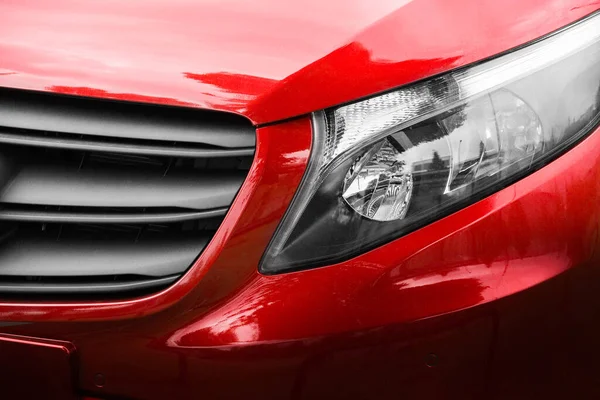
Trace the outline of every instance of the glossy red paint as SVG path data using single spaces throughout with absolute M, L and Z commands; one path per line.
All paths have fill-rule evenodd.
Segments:
M 184 64 L 200 62 L 198 54 L 210 57 L 201 63 L 214 66 L 228 57 L 223 54 L 245 54 L 240 47 L 239 29 L 227 34 L 223 27 L 240 25 L 244 29 L 255 28 L 256 35 L 272 28 L 266 24 L 258 26 L 251 16 L 255 15 L 287 21 L 295 14 L 297 24 L 307 20 L 312 8 L 270 5 L 264 10 L 240 5 L 235 12 L 227 13 L 223 5 L 206 2 L 175 2 L 167 7 L 161 2 L 140 8 L 135 3 L 109 2 L 101 4 L 64 0 L 51 7 L 37 0 L 0 3 L 1 15 L 10 15 L 8 23 L 0 26 L 0 69 L 7 71 L 0 78 L 0 84 L 72 94 L 171 104 L 192 105 L 188 98 L 171 94 L 178 86 L 172 69 L 177 60 Z M 236 80 L 225 91 L 240 100 L 240 91 L 251 92 L 258 86 L 270 93 L 247 97 L 240 109 L 215 103 L 193 103 L 200 106 L 238 112 L 258 122 L 287 117 L 415 80 L 503 51 L 557 29 L 599 8 L 600 1 L 552 2 L 533 0 L 515 2 L 510 8 L 504 2 L 500 13 L 494 1 L 478 2 L 478 7 L 467 7 L 468 0 L 454 0 L 453 4 L 436 0 L 414 0 L 394 5 L 394 13 L 385 2 L 378 6 L 350 5 L 340 34 L 353 26 L 353 41 L 282 81 L 284 92 L 268 88 L 261 74 L 238 74 Z M 259 139 L 256 160 L 247 180 L 222 227 L 208 249 L 182 280 L 165 292 L 131 301 L 85 304 L 22 304 L 0 303 L 0 317 L 18 320 L 95 319 L 115 319 L 146 315 L 169 307 L 191 292 L 207 272 L 218 270 L 213 265 L 231 238 L 232 229 L 250 222 L 242 220 L 245 209 L 257 206 L 244 202 L 264 188 L 262 167 L 279 168 L 277 164 L 266 164 L 262 152 L 280 145 L 277 139 Z M 282 125 L 280 134 L 296 146 L 298 171 L 303 170 L 308 152 L 309 129 Z M 215 88 L 227 86 L 232 72 L 182 73 L 186 80 L 197 80 L 205 74 L 213 90 L 204 94 L 214 99 L 222 99 Z M 256 40 L 256 60 L 266 55 L 283 54 L 280 47 L 274 48 L 271 40 Z M 154 88 L 142 71 L 151 65 L 164 72 L 171 81 L 155 80 L 162 85 Z M 205 46 L 213 52 L 208 55 L 199 50 L 207 50 L 191 39 L 181 42 L 185 33 L 193 33 L 195 28 L 212 39 Z M 437 17 L 448 32 L 423 30 L 421 25 L 410 21 L 422 21 Z M 117 80 L 93 89 L 73 82 L 95 81 L 99 75 Z M 277 109 L 293 110 L 295 106 L 306 108 L 300 112 L 294 111 L 274 117 L 255 118 L 253 112 L 277 113 Z M 395 40 L 397 24 L 407 27 L 403 35 L 416 39 L 410 46 Z M 347 80 L 333 91 L 320 79 L 324 76 Z M 149 36 L 123 34 L 126 27 L 143 29 Z M 160 40 L 156 37 L 176 22 L 182 26 Z M 201 11 L 206 25 L 191 23 L 190 17 Z M 381 18 L 365 29 L 362 24 L 368 16 Z M 265 71 L 282 66 L 254 62 Z M 309 105 L 302 96 L 320 90 Z M 311 21 L 324 29 L 325 21 L 322 15 Z M 474 22 L 485 17 L 485 23 L 462 24 L 462 17 Z M 502 33 L 502 40 L 490 40 L 495 31 Z M 275 189 L 286 193 L 295 189 L 282 186 Z M 297 33 L 298 25 L 289 24 L 288 31 Z M 53 46 L 45 42 L 45 34 L 54 39 Z M 435 51 L 438 57 L 426 57 L 426 51 Z M 224 20 L 215 26 L 210 16 Z M 199 46 L 197 53 L 189 54 L 195 43 Z M 111 34 L 118 31 L 122 37 L 117 41 Z M 38 22 L 36 30 L 22 31 Z M 70 54 L 78 63 L 64 61 Z M 275 95 L 273 103 L 260 100 Z M 335 96 L 333 103 L 326 105 L 328 96 Z M 149 27 L 164 28 L 150 34 Z M 341 4 L 333 3 L 332 9 L 341 8 Z M 133 83 L 138 90 L 129 91 Z M 288 205 L 282 200 L 281 210 Z M 150 88 L 157 89 L 150 96 Z M 255 112 L 249 104 L 256 104 Z
M 308 271 L 267 277 L 256 272 L 259 260 L 303 176 L 311 144 L 310 120 L 306 116 L 258 129 L 256 157 L 250 173 L 217 234 L 197 262 L 179 283 L 159 294 L 126 301 L 78 303 L 1 303 L 0 310 L 1 332 L 67 341 L 77 347 L 79 388 L 82 394 L 99 398 L 112 395 L 136 398 L 318 398 L 479 397 L 500 398 L 591 394 L 596 393 L 593 359 L 600 355 L 596 341 L 600 330 L 599 270 L 600 130 L 546 167 L 498 193 L 426 227 L 344 263 Z M 240 113 L 258 123 L 282 119 L 384 90 L 495 54 L 557 29 L 599 8 L 600 1 L 528 1 L 491 2 L 418 0 L 388 3 L 316 2 L 293 6 L 276 2 L 185 2 L 120 2 L 86 3 L 64 0 L 51 4 L 30 0 L 0 3 L 0 16 L 11 16 L 0 28 L 0 85 L 118 99 L 204 107 Z M 105 376 L 105 384 L 97 385 L 96 374 Z M 423 30 L 424 21 L 432 21 L 430 30 Z
M 185 397 L 198 392 L 214 399 L 248 395 L 270 398 L 333 398 L 331 382 L 341 383 L 353 376 L 340 395 L 358 391 L 366 397 L 370 386 L 380 398 L 396 397 L 399 389 L 383 384 L 395 374 L 402 374 L 402 393 L 416 394 L 424 389 L 417 382 L 432 384 L 423 393 L 436 398 L 443 391 L 480 393 L 496 363 L 499 325 L 506 323 L 513 329 L 522 329 L 525 323 L 512 326 L 510 319 L 538 304 L 530 299 L 510 306 L 511 295 L 534 286 L 524 294 L 534 299 L 542 297 L 563 330 L 544 335 L 573 334 L 562 319 L 574 312 L 562 293 L 563 286 L 580 273 L 587 277 L 573 280 L 580 287 L 569 296 L 576 297 L 588 293 L 583 304 L 595 310 L 593 292 L 586 286 L 598 283 L 599 244 L 600 154 L 600 130 L 562 157 L 514 185 L 429 226 L 347 262 L 315 270 L 276 276 L 263 276 L 255 272 L 259 259 L 301 176 L 309 145 L 308 118 L 258 129 L 258 161 L 246 184 L 255 189 L 238 198 L 224 230 L 227 240 L 215 240 L 185 280 L 193 282 L 196 269 L 205 272 L 197 286 L 171 306 L 155 314 L 138 309 L 138 318 L 88 322 L 93 306 L 36 307 L 51 310 L 44 318 L 71 320 L 6 326 L 2 330 L 16 334 L 34 334 L 72 341 L 78 349 L 80 364 L 80 386 L 87 391 L 143 398 Z M 29 307 L 21 307 L 21 315 L 4 313 L 6 319 L 27 321 L 36 318 Z M 98 315 L 120 315 L 118 306 L 97 305 Z M 446 361 L 438 368 L 426 367 L 431 353 Z M 506 296 L 510 311 L 502 319 L 496 311 Z M 154 298 L 183 294 L 186 283 Z M 465 374 L 483 379 L 475 387 L 459 377 Z M 99 372 L 106 377 L 105 387 L 97 388 L 93 380 Z M 547 313 L 542 311 L 528 322 L 535 323 Z M 293 131 L 290 140 L 273 140 Z M 579 316 L 589 320 L 597 311 Z M 519 352 L 533 344 L 522 343 Z M 209 258 L 210 268 L 200 266 Z M 519 338 L 509 335 L 508 344 Z M 584 329 L 597 327 L 592 321 Z
M 594 134 L 571 152 L 517 183 L 475 204 L 400 239 L 343 263 L 309 271 L 272 276 L 256 276 L 235 296 L 182 330 L 173 333 L 170 341 L 179 346 L 209 345 L 213 346 L 244 342 L 297 339 L 377 327 L 441 314 L 499 299 L 542 282 L 575 266 L 595 261 L 598 256 L 600 211 L 597 207 L 600 191 L 596 182 L 600 182 L 600 135 Z M 258 257 L 251 262 L 256 265 Z
M 299 115 L 366 96 L 488 57 L 544 35 L 600 8 L 600 0 L 427 0 L 331 1 L 307 0 L 299 2 L 227 0 L 176 0 L 166 1 L 128 0 L 83 1 L 73 0 L 5 0 L 0 3 L 0 86 L 4 86 L 163 104 L 196 106 L 240 113 L 260 124 Z
M 3 398 L 23 398 L 76 399 L 76 388 L 75 349 L 73 345 L 68 342 L 38 338 L 13 335 L 0 334 L 0 352 L 3 360 L 8 360 L 10 366 L 1 368 L 0 381 Z M 35 385 L 30 385 L 31 381 L 35 381 Z

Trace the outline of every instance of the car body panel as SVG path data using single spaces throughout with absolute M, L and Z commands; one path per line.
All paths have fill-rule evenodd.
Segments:
M 27 0 L 2 2 L 0 12 L 6 22 L 0 26 L 0 86 L 172 105 L 208 108 L 242 114 L 257 124 L 281 121 L 258 127 L 255 159 L 247 178 L 219 230 L 200 257 L 179 282 L 158 294 L 128 300 L 84 302 L 0 302 L 0 332 L 71 342 L 77 349 L 79 389 L 87 395 L 141 398 L 327 398 L 470 397 L 485 395 L 490 398 L 559 394 L 593 393 L 584 382 L 594 382 L 592 362 L 600 353 L 592 345 L 600 332 L 599 265 L 600 134 L 597 130 L 564 155 L 519 182 L 430 225 L 345 262 L 308 271 L 270 276 L 258 274 L 258 263 L 296 191 L 308 162 L 312 133 L 308 112 L 377 93 L 491 56 L 547 34 L 600 8 L 600 1 L 528 1 L 419 0 L 373 4 L 333 1 L 322 10 L 318 1 L 293 6 L 272 2 L 143 2 L 92 2 Z M 106 379 L 99 386 L 98 373 Z
M 545 35 L 598 9 L 599 0 L 508 0 L 500 2 L 493 0 L 469 0 L 333 1 L 282 2 L 275 0 L 248 2 L 243 0 L 103 1 L 56 0 L 51 3 L 42 0 L 10 1 L 0 3 L 3 22 L 0 26 L 0 86 L 143 102 L 207 108 L 239 113 L 260 124 L 288 118 L 367 96 L 489 57 Z
M 200 292 L 196 286 L 209 269 L 213 271 L 218 269 L 213 265 L 222 249 L 231 238 L 233 228 L 250 222 L 238 220 L 247 206 L 247 201 L 257 190 L 261 190 L 269 179 L 278 179 L 279 183 L 275 190 L 289 192 L 301 178 L 308 156 L 311 135 L 307 117 L 297 125 L 280 125 L 277 129 L 278 134 L 258 133 L 255 161 L 245 183 L 219 231 L 206 250 L 184 277 L 172 287 L 161 293 L 134 300 L 80 304 L 76 309 L 70 304 L 0 303 L 0 315 L 9 318 L 33 320 L 46 320 L 78 318 L 83 319 L 117 319 L 148 314 L 161 310 L 177 302 L 194 288 L 196 292 Z M 551 1 L 528 0 L 512 2 L 510 8 L 505 2 L 499 10 L 496 2 L 490 1 L 478 2 L 476 9 L 480 19 L 484 19 L 485 23 L 477 23 L 475 29 L 487 30 L 494 26 L 496 34 L 502 33 L 503 40 L 492 40 L 492 31 L 480 37 L 474 30 L 465 35 L 463 23 L 453 21 L 454 30 L 450 30 L 443 35 L 426 36 L 428 31 L 415 28 L 425 38 L 423 42 L 413 43 L 397 51 L 398 57 L 413 60 L 407 64 L 400 62 L 399 70 L 407 79 L 416 80 L 460 64 L 459 58 L 463 62 L 470 62 L 521 45 L 527 41 L 556 30 L 600 7 L 600 1 Z M 64 49 L 57 37 L 56 49 L 45 46 L 46 52 L 57 52 L 56 56 L 63 55 L 48 64 L 56 66 L 57 70 L 36 68 L 29 73 L 18 71 L 18 65 L 46 65 L 44 62 L 20 56 L 21 52 L 15 49 L 23 47 L 29 49 L 26 54 L 39 46 L 35 38 L 39 39 L 47 29 L 40 29 L 37 34 L 30 33 L 20 36 L 11 32 L 21 32 L 21 25 L 29 26 L 34 22 L 46 21 L 42 26 L 63 32 L 51 22 L 54 8 L 44 5 L 37 0 L 29 0 L 25 2 L 7 2 L 0 6 L 8 9 L 3 15 L 12 15 L 1 29 L 7 30 L 10 35 L 0 32 L 0 41 L 9 42 L 12 38 L 13 46 L 5 46 L 0 67 L 9 71 L 0 76 L 0 85 L 8 85 L 30 89 L 51 90 L 47 80 L 48 76 L 58 77 L 62 76 L 76 80 L 82 78 L 71 69 L 81 70 L 85 65 L 65 62 L 65 54 L 77 53 L 77 47 Z M 64 33 L 59 37 L 71 44 L 71 35 L 78 31 L 67 22 L 71 16 L 71 23 L 81 27 L 81 45 L 103 48 L 113 48 L 117 40 L 112 34 L 118 26 L 110 25 L 113 15 L 118 21 L 127 9 L 130 14 L 135 14 L 136 8 L 121 9 L 123 2 L 109 2 L 103 5 L 102 12 L 98 11 L 98 4 L 85 2 L 81 3 L 70 0 L 64 0 L 63 8 L 59 7 Z M 401 7 L 367 29 L 355 34 L 356 38 L 362 35 L 370 38 L 372 44 L 366 47 L 368 55 L 387 45 L 389 37 L 395 30 L 397 18 L 414 18 L 418 21 L 423 21 L 426 16 L 439 13 L 443 10 L 448 12 L 448 18 L 457 18 L 461 22 L 459 10 L 469 9 L 467 0 L 453 0 L 453 7 L 443 6 L 436 0 L 414 0 Z M 258 108 L 263 112 L 276 112 L 277 107 L 283 107 L 290 110 L 306 102 L 297 99 L 304 93 L 317 88 L 322 92 L 311 101 L 323 102 L 324 96 L 338 96 L 324 88 L 318 77 L 329 71 L 321 62 L 311 64 L 313 68 L 306 68 L 305 73 L 314 75 L 309 86 L 305 81 L 294 91 L 295 84 L 284 84 L 285 90 L 289 91 L 287 100 L 280 98 L 273 105 L 264 103 Z M 371 85 L 380 85 L 381 81 L 372 76 L 361 75 L 359 71 L 351 70 L 356 63 L 353 50 L 345 56 L 344 47 L 335 59 L 345 60 L 346 70 L 338 69 L 336 75 L 345 76 L 362 77 L 358 80 L 353 78 L 358 91 L 370 90 L 383 90 L 383 87 L 375 88 Z M 265 157 L 277 157 L 277 155 L 263 151 L 272 152 L 279 148 L 282 153 L 279 157 L 294 159 L 288 163 L 299 166 L 289 183 L 293 187 L 287 187 L 288 182 L 274 177 L 264 177 L 266 165 L 272 168 L 282 168 L 282 166 L 265 162 Z M 166 9 L 155 4 L 142 12 L 154 12 L 155 17 L 169 17 L 176 21 L 187 21 L 194 3 L 185 2 L 170 5 L 164 15 L 156 10 Z M 160 63 L 158 59 L 145 59 L 143 63 L 131 60 L 118 65 L 135 65 L 139 68 L 148 68 L 152 60 L 156 68 L 166 68 L 171 66 L 171 60 L 180 58 L 189 53 L 190 43 L 183 45 L 186 50 L 184 54 L 176 41 L 169 40 L 167 44 L 178 55 L 171 55 L 168 62 Z M 136 46 L 141 50 L 135 52 L 133 45 L 120 53 L 122 57 L 135 57 L 132 53 L 144 53 L 145 46 Z M 424 57 L 423 53 L 429 44 L 442 56 L 434 59 Z M 280 218 L 291 198 L 291 194 L 282 199 L 279 217 L 273 216 L 274 220 Z M 138 30 L 131 38 L 127 35 L 120 39 L 123 43 L 143 36 Z M 161 98 L 174 98 L 168 91 L 169 84 L 159 94 Z M 244 114 L 255 121 L 267 121 L 272 118 L 252 118 L 249 108 Z M 453 57 L 459 57 L 450 64 L 444 62 L 438 66 L 438 58 L 446 60 Z M 135 82 L 133 76 L 123 75 L 123 82 Z M 99 24 L 96 28 L 96 37 L 89 30 L 88 25 Z M 42 85 L 30 86 L 22 82 L 47 82 Z M 161 51 L 163 43 L 150 46 L 155 51 Z M 385 76 L 394 77 L 394 69 L 385 70 Z M 147 92 L 141 90 L 133 94 L 137 96 L 147 96 Z M 286 136 L 286 144 L 279 143 L 277 137 Z M 384 59 L 392 57 L 392 49 L 386 49 L 390 54 L 378 58 Z M 385 88 L 389 88 L 396 82 L 384 81 Z M 451 48 L 453 56 L 443 54 L 446 48 Z M 71 94 L 93 95 L 93 93 L 75 91 Z M 454 43 L 450 47 L 441 36 L 454 38 L 445 40 Z M 102 47 L 90 39 L 104 40 Z M 116 96 L 123 100 L 137 100 L 127 96 Z M 474 20 L 470 10 L 466 11 L 469 21 Z M 153 101 L 149 98 L 138 97 L 137 101 Z M 144 77 L 138 68 L 134 75 Z M 110 76 L 121 75 L 110 69 Z M 119 93 L 126 93 L 129 89 L 122 87 Z M 523 18 L 508 18 L 523 13 Z M 37 18 L 28 24 L 24 23 L 37 15 Z M 11 64 L 10 68 L 2 67 L 2 63 Z M 53 86 L 62 86 L 56 79 Z M 86 82 L 92 79 L 89 75 L 85 75 Z M 114 89 L 108 90 L 100 89 L 113 94 Z M 115 97 L 108 94 L 101 94 L 105 97 Z M 259 248 L 261 254 L 266 244 Z M 82 25 L 82 21 L 88 21 L 88 16 L 90 21 Z M 288 150 L 282 150 L 286 146 L 290 146 Z M 290 111 L 289 115 L 299 114 Z M 241 22 L 246 18 L 238 17 Z M 500 43 L 502 47 L 493 47 Z M 356 279 L 360 279 L 356 270 Z M 179 73 L 173 77 L 178 79 Z M 343 101 L 341 97 L 335 101 Z M 173 104 L 166 100 L 165 104 Z M 210 19 L 204 14 L 204 19 Z M 281 47 L 277 51 L 281 54 Z M 26 47 L 23 43 L 29 43 Z

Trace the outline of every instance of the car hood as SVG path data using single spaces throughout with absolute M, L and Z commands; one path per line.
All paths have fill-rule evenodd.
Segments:
M 291 117 L 382 91 L 487 57 L 543 35 L 598 9 L 600 1 L 528 0 L 411 0 L 312 0 L 292 1 L 270 0 L 87 0 L 7 0 L 0 3 L 0 86 L 136 101 L 205 108 L 239 113 L 260 124 Z

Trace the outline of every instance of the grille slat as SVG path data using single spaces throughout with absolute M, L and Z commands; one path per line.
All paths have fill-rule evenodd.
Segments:
M 22 238 L 4 245 L 0 254 L 0 276 L 7 277 L 25 276 L 38 277 L 96 277 L 103 276 L 110 277 L 122 275 L 140 275 L 157 278 L 179 274 L 186 270 L 211 237 L 204 237 L 180 238 L 168 240 L 149 240 L 136 243 L 117 240 L 104 240 L 92 241 L 73 238 L 65 240 L 56 240 L 32 238 Z
M 179 143 L 153 143 L 149 141 L 136 141 L 136 143 L 120 142 L 112 140 L 100 140 L 83 137 L 77 138 L 65 135 L 61 136 L 51 135 L 36 135 L 26 130 L 13 130 L 3 129 L 0 133 L 0 144 L 35 146 L 47 148 L 53 148 L 101 152 L 136 154 L 176 157 L 208 158 L 253 156 L 254 148 L 227 149 L 223 148 L 202 148 L 186 147 Z
M 28 283 L 16 282 L 0 284 L 0 292 L 6 294 L 17 294 L 21 295 L 42 294 L 62 295 L 75 293 L 82 294 L 99 294 L 120 293 L 152 289 L 159 289 L 176 281 L 180 277 L 178 275 L 168 277 L 153 279 L 141 279 L 130 282 L 68 283 L 47 283 L 43 281 Z
M 249 121 L 232 114 L 62 96 L 0 88 L 0 296 L 43 296 L 62 297 L 135 295 L 161 289 L 176 281 L 193 263 L 215 233 L 248 172 L 254 152 L 255 130 Z
M 177 141 L 229 148 L 251 148 L 255 146 L 255 130 L 244 118 L 225 113 L 148 105 L 44 94 L 13 90 L 5 90 L 0 97 L 0 119 L 2 127 L 67 133 L 72 134 L 116 138 L 166 141 Z
M 123 224 L 127 223 L 134 224 L 142 224 L 161 223 L 178 222 L 211 218 L 224 216 L 227 212 L 227 208 L 220 208 L 216 209 L 203 211 L 182 211 L 130 213 L 115 212 L 111 213 L 107 212 L 102 214 L 87 212 L 75 212 L 20 210 L 0 210 L 0 221 L 16 221 L 54 223 L 78 223 Z
M 245 177 L 245 173 L 236 171 L 226 174 L 171 174 L 164 176 L 162 170 L 148 171 L 142 170 L 122 172 L 105 170 L 99 168 L 84 170 L 46 165 L 25 165 L 12 172 L 7 179 L 4 189 L 0 194 L 0 202 L 15 204 L 42 204 L 58 206 L 104 207 L 177 207 L 201 210 L 227 207 L 232 201 Z

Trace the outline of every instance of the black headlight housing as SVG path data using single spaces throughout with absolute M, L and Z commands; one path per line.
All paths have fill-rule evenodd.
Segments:
M 263 257 L 259 271 L 268 274 L 312 268 L 343 261 L 410 232 L 445 216 L 511 184 L 539 168 L 566 151 L 596 127 L 600 114 L 600 14 L 595 14 L 543 39 L 493 59 L 371 98 L 313 114 L 314 139 L 309 165 L 294 200 Z

